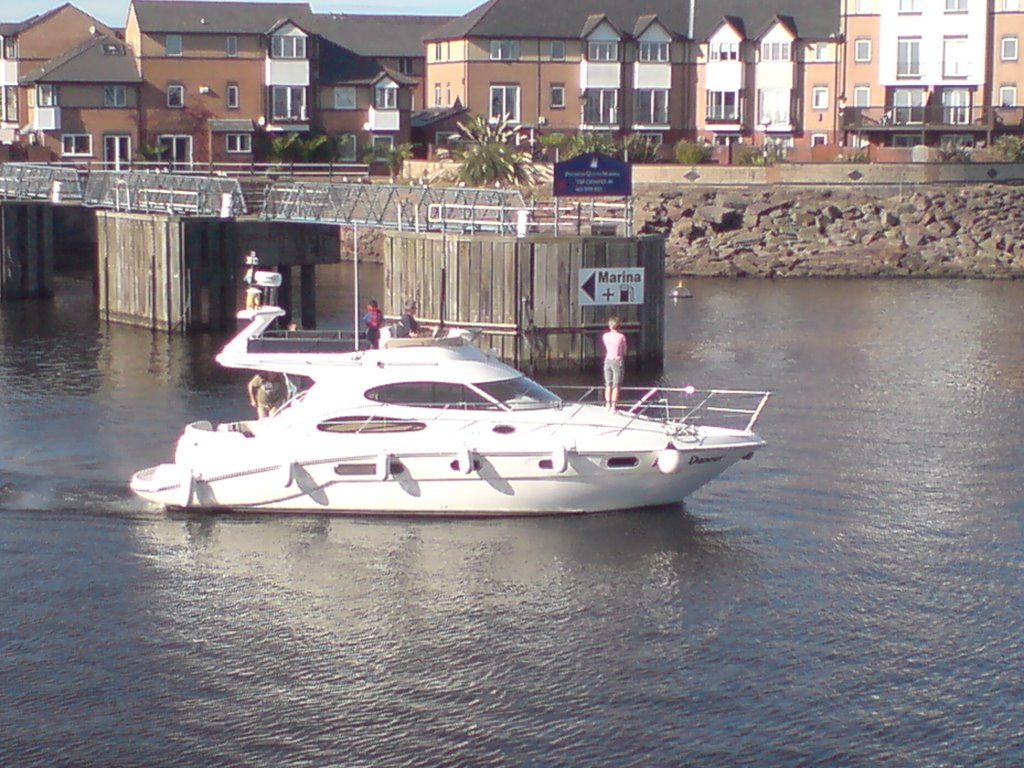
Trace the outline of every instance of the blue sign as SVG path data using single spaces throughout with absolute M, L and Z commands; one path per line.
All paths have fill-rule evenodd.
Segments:
M 631 165 L 606 155 L 598 153 L 587 153 L 564 162 L 556 163 L 554 167 L 554 187 L 553 191 L 555 196 L 609 196 L 626 197 L 632 195 L 632 180 Z

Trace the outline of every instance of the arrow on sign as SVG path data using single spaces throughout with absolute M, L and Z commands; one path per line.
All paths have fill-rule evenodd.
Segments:
M 593 301 L 596 299 L 596 293 L 595 289 L 596 285 L 596 273 L 592 272 L 588 278 L 583 283 L 580 287 L 583 292 Z

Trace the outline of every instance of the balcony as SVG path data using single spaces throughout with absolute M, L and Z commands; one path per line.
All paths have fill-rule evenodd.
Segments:
M 375 107 L 371 107 L 368 111 L 368 120 L 369 130 L 373 132 L 380 131 L 396 131 L 400 130 L 400 112 L 396 109 L 379 109 Z
M 61 130 L 61 108 L 58 106 L 49 106 L 47 107 L 36 107 L 33 114 L 32 126 L 35 130 L 48 131 Z
M 848 107 L 840 111 L 840 121 L 843 130 L 863 132 L 896 132 L 909 130 L 975 130 L 1008 129 L 1020 131 L 1024 122 L 1024 107 L 969 107 L 933 105 L 929 106 L 894 106 Z
M 715 107 L 707 109 L 705 117 L 705 122 L 710 125 L 713 124 L 739 124 L 743 122 L 742 110 L 737 106 L 725 106 L 723 107 Z

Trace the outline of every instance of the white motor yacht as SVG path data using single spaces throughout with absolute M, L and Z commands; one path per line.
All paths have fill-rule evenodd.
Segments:
M 678 502 L 741 459 L 748 458 L 765 443 L 753 430 L 770 394 L 765 392 L 655 388 L 624 391 L 617 408 L 608 411 L 597 388 L 568 396 L 557 394 L 475 346 L 468 331 L 450 331 L 444 338 L 393 338 L 385 331 L 378 349 L 332 351 L 326 342 L 308 339 L 273 339 L 268 327 L 284 312 L 276 307 L 259 307 L 238 313 L 250 322 L 216 358 L 227 367 L 279 372 L 313 382 L 268 418 L 215 424 L 200 420 L 187 425 L 177 444 L 173 462 L 138 471 L 131 479 L 131 489 L 142 498 L 173 508 L 250 511 L 434 515 L 515 515 L 602 512 Z

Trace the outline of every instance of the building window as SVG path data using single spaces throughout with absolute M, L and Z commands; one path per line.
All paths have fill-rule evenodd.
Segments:
M 280 35 L 274 35 L 272 39 L 271 54 L 272 58 L 289 59 L 304 59 L 306 56 L 306 39 L 300 36 Z
M 17 121 L 18 117 L 18 94 L 16 86 L 8 86 L 6 87 L 0 86 L 0 92 L 2 92 L 2 103 L 0 103 L 0 109 L 2 109 L 2 119 L 6 121 L 13 122 Z
M 948 37 L 943 39 L 943 73 L 946 78 L 961 78 L 968 76 L 968 64 L 969 54 L 968 39 L 964 37 Z
M 240 106 L 240 90 L 237 83 L 228 83 L 226 90 L 226 105 L 228 109 L 238 109 Z
M 613 126 L 619 124 L 618 105 L 618 89 L 588 89 L 586 93 L 586 100 L 584 106 L 584 122 L 588 125 Z
M 893 91 L 893 109 L 887 114 L 895 125 L 922 124 L 924 117 L 924 107 L 926 94 L 925 90 L 904 88 Z
M 518 60 L 520 57 L 520 42 L 517 40 L 491 40 L 490 45 L 490 60 Z
M 510 122 L 520 122 L 520 89 L 518 85 L 491 85 L 489 90 L 490 100 L 490 108 L 489 117 L 494 120 L 500 120 L 504 119 Z
M 898 40 L 897 73 L 897 77 L 920 77 L 921 72 L 920 63 L 920 52 L 921 40 L 918 38 L 901 38 Z
M 339 110 L 352 110 L 356 109 L 356 91 L 355 87 L 349 86 L 334 87 L 334 109 Z
M 435 83 L 434 88 L 434 106 L 438 107 L 442 106 L 442 92 L 440 83 Z
M 813 60 L 817 62 L 823 62 L 828 61 L 828 57 L 829 47 L 827 43 L 816 43 L 811 46 Z
M 811 135 L 811 146 L 823 146 L 827 145 L 828 141 L 827 134 L 819 133 L 815 133 Z
M 872 11 L 872 0 L 856 0 L 855 14 L 870 14 Z
M 4 37 L 3 40 L 2 50 L 4 59 L 13 60 L 17 58 L 17 49 L 16 40 L 11 37 Z
M 452 106 L 452 94 L 450 82 L 446 82 L 445 87 L 445 106 Z
M 374 107 L 378 110 L 396 110 L 398 107 L 397 103 L 398 89 L 394 84 L 377 85 L 374 90 Z
M 168 108 L 183 108 L 185 100 L 185 85 L 176 83 L 168 83 L 166 90 L 166 103 Z
M 90 156 L 92 152 L 91 135 L 87 134 L 63 134 L 61 138 L 62 144 L 62 155 L 67 156 Z
M 394 137 L 389 134 L 384 136 L 373 136 L 372 143 L 373 154 L 376 159 L 386 159 L 389 152 L 394 146 Z
M 763 126 L 770 125 L 790 125 L 791 90 L 784 89 L 762 89 L 759 94 L 758 124 Z
M 855 42 L 855 61 L 859 63 L 871 62 L 871 54 L 872 42 L 870 38 L 857 38 Z
M 641 41 L 639 44 L 638 57 L 640 62 L 665 62 L 669 61 L 669 42 L 661 42 Z
M 587 56 L 588 60 L 593 61 L 618 61 L 618 41 L 588 41 Z
M 439 41 L 434 44 L 434 61 L 442 61 L 442 45 Z
M 817 85 L 812 88 L 812 109 L 817 110 L 823 110 L 828 109 L 829 103 L 829 90 L 828 86 Z
M 1015 35 L 1008 35 L 1001 38 L 1001 61 L 1017 61 L 1018 57 L 1018 37 Z
M 226 55 L 229 57 L 238 57 L 238 39 L 236 35 L 228 35 L 226 38 Z
M 300 86 L 273 86 L 272 91 L 272 117 L 276 120 L 306 120 L 306 109 L 305 88 Z
M 970 93 L 967 89 L 954 88 L 942 90 L 941 99 L 943 110 L 943 119 L 946 124 L 953 125 L 965 125 L 970 123 L 971 110 L 970 105 Z
M 1020 10 L 1020 4 L 1019 0 L 1002 0 L 1002 10 L 1015 12 Z
M 402 74 L 409 75 L 413 73 L 414 69 L 413 59 L 410 57 L 400 57 L 398 60 L 398 71 Z
M 1004 85 L 1000 87 L 1000 107 L 1017 107 L 1017 87 L 1014 85 Z
M 251 153 L 252 149 L 252 136 L 248 133 L 228 133 L 226 136 L 226 151 L 233 154 L 246 153 Z
M 38 107 L 48 107 L 57 106 L 57 90 L 55 86 L 51 84 L 38 84 L 36 87 L 36 103 Z
M 871 91 L 870 86 L 855 86 L 853 92 L 853 106 L 856 108 L 868 108 L 870 105 Z
M 554 40 L 550 42 L 550 60 L 560 61 L 565 59 L 566 55 L 566 51 L 565 42 L 562 40 Z
M 965 12 L 968 10 L 967 5 L 967 0 L 945 0 L 945 12 Z
M 789 41 L 764 41 L 761 46 L 761 61 L 789 61 L 791 57 L 790 53 L 791 45 Z
M 734 61 L 739 59 L 739 43 L 735 41 L 730 42 L 711 43 L 709 57 L 711 61 Z
M 550 88 L 550 107 L 554 109 L 561 109 L 565 108 L 565 87 L 563 83 L 551 83 Z
M 642 89 L 636 91 L 636 102 L 634 120 L 635 124 L 646 125 L 665 125 L 669 124 L 668 111 L 668 105 L 669 91 L 665 89 Z
M 123 56 L 126 52 L 124 44 L 107 42 L 102 44 L 101 48 L 104 56 Z
M 183 47 L 182 36 L 179 34 L 167 34 L 165 40 L 165 54 L 168 56 L 181 56 L 183 52 Z
M 706 117 L 707 121 L 724 122 L 736 122 L 740 121 L 739 100 L 739 94 L 735 91 L 707 91 L 707 110 Z
M 337 159 L 346 162 L 352 162 L 356 160 L 357 152 L 357 143 L 355 134 L 349 133 L 345 133 L 337 135 Z
M 123 85 L 104 85 L 104 107 L 125 107 L 127 103 L 126 92 L 126 87 Z
M 921 9 L 921 0 L 898 0 L 898 13 L 920 13 Z

